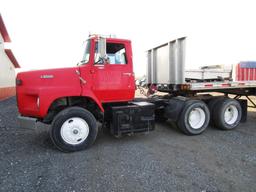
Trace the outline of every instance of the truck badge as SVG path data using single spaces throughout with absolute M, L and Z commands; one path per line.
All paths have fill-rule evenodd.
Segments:
M 41 75 L 40 77 L 43 79 L 47 79 L 54 78 L 54 76 L 52 75 Z

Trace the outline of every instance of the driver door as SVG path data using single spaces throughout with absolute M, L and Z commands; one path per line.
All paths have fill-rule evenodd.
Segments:
M 95 52 L 94 59 L 95 63 L 92 67 L 91 71 L 92 75 L 92 89 L 96 96 L 103 102 L 115 102 L 128 101 L 134 98 L 135 85 L 134 87 L 134 77 L 132 69 L 132 62 L 131 57 L 128 57 L 129 51 L 129 44 L 125 43 L 115 42 L 107 42 L 106 48 L 106 52 L 108 57 L 107 61 L 103 62 L 104 61 L 99 61 L 97 54 L 98 54 L 97 49 L 97 42 L 95 45 Z

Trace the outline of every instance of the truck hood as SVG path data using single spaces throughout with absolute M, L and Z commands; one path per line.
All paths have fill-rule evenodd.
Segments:
M 22 115 L 31 116 L 40 116 L 40 111 L 43 107 L 59 97 L 72 96 L 79 96 L 81 93 L 81 86 L 79 76 L 79 67 L 73 67 L 71 68 L 50 69 L 22 72 L 17 74 L 16 82 L 17 102 L 19 111 Z
M 35 70 L 22 72 L 21 72 L 17 74 L 17 79 L 21 79 L 25 80 L 30 79 L 30 80 L 33 79 L 35 80 L 40 79 L 50 79 L 63 78 L 68 75 L 68 76 L 72 75 L 72 76 L 76 75 L 76 70 L 79 70 L 79 67 L 74 67 L 70 68 L 66 68 L 50 69 Z

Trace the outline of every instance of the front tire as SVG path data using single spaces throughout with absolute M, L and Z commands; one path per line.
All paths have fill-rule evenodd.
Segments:
M 71 152 L 83 150 L 87 148 L 93 144 L 97 136 L 98 128 L 96 120 L 92 113 L 87 110 L 80 107 L 70 107 L 65 109 L 57 114 L 54 119 L 51 126 L 50 132 L 50 136 L 52 141 L 58 149 L 64 152 Z
M 207 127 L 209 123 L 210 117 L 210 113 L 207 106 L 203 101 L 197 100 L 190 100 L 186 102 L 184 107 L 183 108 L 177 123 L 178 126 L 185 134 L 190 135 L 197 135 L 202 133 Z

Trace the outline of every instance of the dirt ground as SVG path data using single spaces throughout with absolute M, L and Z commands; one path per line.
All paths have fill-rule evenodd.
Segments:
M 198 136 L 184 136 L 171 122 L 156 124 L 156 130 L 150 133 L 124 137 L 119 139 L 114 138 L 106 131 L 102 130 L 99 134 L 95 144 L 88 150 L 69 154 L 58 151 L 50 141 L 46 127 L 41 127 L 38 131 L 20 130 L 16 118 L 18 114 L 15 97 L 0 102 L 0 183 L 0 191 L 116 191 L 157 191 L 187 191 L 206 192 L 221 191 L 256 192 L 256 112 L 251 110 L 248 114 L 248 121 L 232 131 L 222 131 L 211 126 L 202 134 Z

